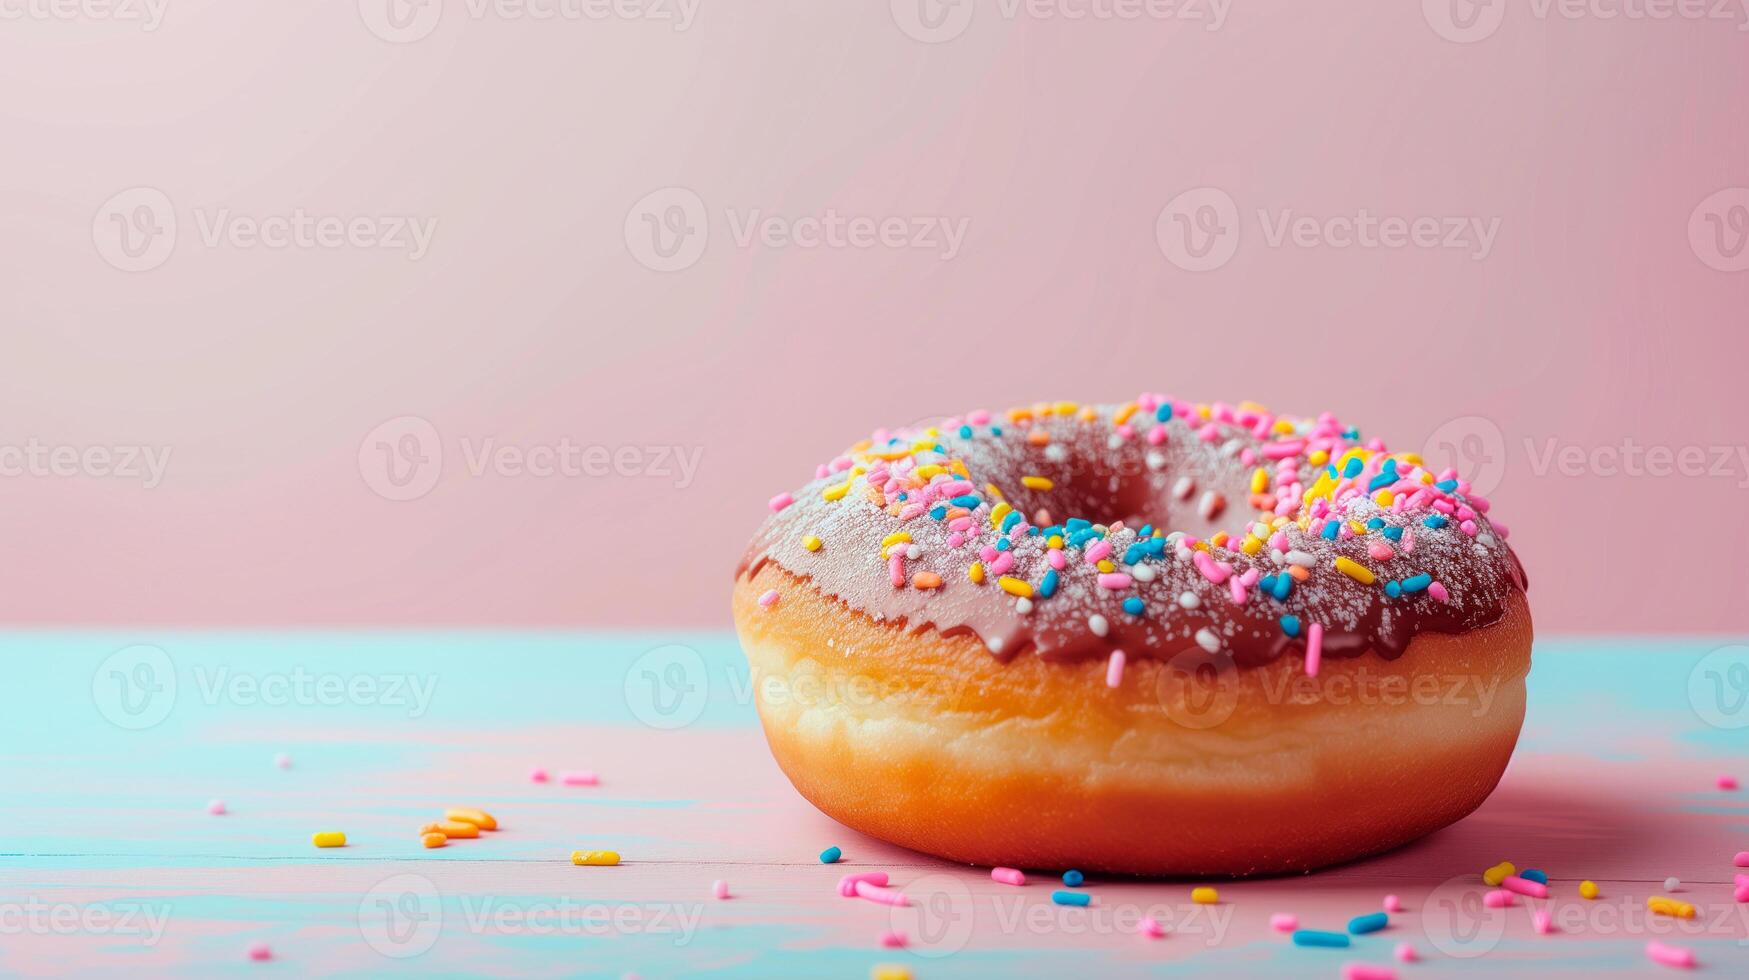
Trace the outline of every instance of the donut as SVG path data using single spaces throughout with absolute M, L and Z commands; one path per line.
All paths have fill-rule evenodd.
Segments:
M 812 480 L 778 496 L 737 566 L 732 608 L 763 730 L 776 761 L 801 795 L 836 821 L 876 838 L 953 861 L 994 866 L 1152 875 L 1239 876 L 1306 871 L 1394 848 L 1464 818 L 1489 796 L 1510 760 L 1523 719 L 1532 634 L 1525 572 L 1484 498 L 1453 470 L 1433 472 L 1415 452 L 1392 452 L 1331 416 L 1279 416 L 1256 404 L 1196 404 L 1147 393 L 1121 406 L 1043 402 L 995 416 L 982 410 L 877 432 L 816 469 Z

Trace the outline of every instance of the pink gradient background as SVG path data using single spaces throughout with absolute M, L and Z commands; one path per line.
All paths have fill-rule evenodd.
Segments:
M 1710 194 L 1749 183 L 1749 36 L 1738 22 L 1540 17 L 1515 2 L 1493 34 L 1470 44 L 1441 37 L 1418 3 L 1234 2 L 1222 22 L 1007 19 L 983 0 L 962 35 L 935 45 L 906 36 L 886 3 L 707 3 L 687 30 L 644 21 L 474 19 L 454 0 L 429 38 L 398 45 L 372 35 L 353 0 L 304 5 L 169 0 L 162 26 L 0 19 L 0 127 L 0 444 L 171 446 L 166 479 L 0 477 L 0 616 L 13 623 L 725 625 L 731 568 L 771 495 L 877 424 L 1043 398 L 1121 401 L 1146 388 L 1202 400 L 1252 398 L 1290 412 L 1333 410 L 1394 445 L 1418 447 L 1453 418 L 1506 460 L 1493 499 L 1529 569 L 1541 630 L 1741 630 L 1749 471 L 1738 457 L 1721 477 L 1565 475 L 1533 464 L 1545 446 L 1744 446 L 1749 407 L 1749 274 L 1709 268 L 1689 242 L 1690 215 Z M 440 222 L 423 259 L 368 250 L 206 247 L 194 212 L 275 216 L 299 207 L 330 216 L 409 214 Z M 951 262 L 923 250 L 738 247 L 723 209 L 797 216 L 833 208 L 845 214 L 966 218 L 967 240 Z M 459 439 L 676 446 L 703 453 L 690 487 L 655 478 L 470 478 Z M 1268 247 L 1255 210 L 1499 218 L 1487 259 L 1448 250 Z M 181 232 L 169 261 L 145 273 L 113 269 L 95 247 L 92 221 L 113 193 L 146 184 L 174 200 Z M 1229 193 L 1242 215 L 1238 253 L 1213 272 L 1180 270 L 1155 243 L 1155 218 L 1178 193 L 1207 185 Z M 622 230 L 635 203 L 664 186 L 691 188 L 710 208 L 710 243 L 694 266 L 662 274 L 638 263 Z M 444 442 L 442 478 L 419 500 L 387 501 L 361 475 L 359 444 L 380 422 L 407 414 L 431 421 Z

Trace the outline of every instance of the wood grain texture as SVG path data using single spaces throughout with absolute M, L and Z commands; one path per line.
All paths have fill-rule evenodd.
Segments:
M 0 972 L 28 975 L 124 970 L 141 976 L 273 973 L 865 977 L 874 963 L 905 963 L 917 977 L 1174 974 L 1336 976 L 1349 960 L 1387 964 L 1397 942 L 1413 943 L 1423 960 L 1398 969 L 1402 977 L 1521 972 L 1541 976 L 1654 975 L 1643 951 L 1649 939 L 1693 947 L 1709 976 L 1749 972 L 1749 906 L 1731 901 L 1732 854 L 1749 848 L 1749 802 L 1713 786 L 1722 772 L 1749 778 L 1749 653 L 1718 641 L 1538 641 L 1524 741 L 1497 793 L 1469 819 L 1403 849 L 1310 876 L 1218 884 L 1220 904 L 1194 905 L 1187 881 L 1089 880 L 1090 909 L 1051 906 L 1054 876 L 1039 871 L 1024 889 L 994 884 L 985 870 L 938 862 L 850 832 L 813 810 L 782 778 L 757 731 L 745 665 L 728 633 L 10 634 L 0 638 L 11 676 L 0 702 L 0 775 L 10 815 L 0 839 Z M 1271 913 L 1294 912 L 1305 927 L 1337 928 L 1397 893 L 1407 910 L 1348 950 L 1298 949 L 1266 926 Z M 1549 871 L 1554 898 L 1501 911 L 1481 909 L 1479 871 L 1504 858 Z M 503 830 L 425 851 L 415 829 L 455 804 L 492 810 Z M 835 894 L 841 873 L 881 868 L 915 901 L 900 911 Z M 1643 901 L 1675 875 L 1695 920 L 1648 918 Z M 535 766 L 598 771 L 599 787 L 530 783 Z M 620 867 L 572 867 L 572 849 L 617 849 Z M 1134 934 L 1142 915 L 1164 921 L 1169 935 L 1151 942 Z M 345 830 L 347 848 L 315 850 L 310 833 Z M 893 928 L 912 937 L 909 950 L 880 949 L 878 937 Z M 823 867 L 815 855 L 830 843 L 844 848 L 843 864 Z M 1554 935 L 1532 929 L 1533 906 L 1553 913 Z M 248 946 L 269 943 L 275 962 L 249 963 Z M 1597 902 L 1576 897 L 1581 877 L 1603 886 Z M 713 880 L 729 881 L 730 900 L 711 898 Z M 225 800 L 226 816 L 205 812 L 210 798 Z

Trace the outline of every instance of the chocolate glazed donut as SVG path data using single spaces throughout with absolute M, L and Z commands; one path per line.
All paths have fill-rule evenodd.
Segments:
M 980 411 L 918 431 L 880 433 L 819 468 L 813 481 L 778 498 L 739 566 L 733 606 L 770 746 L 797 789 L 829 815 L 872 835 L 942 857 L 974 863 L 1156 874 L 1226 875 L 1305 870 L 1396 846 L 1467 815 L 1492 791 L 1514 747 L 1522 719 L 1531 634 L 1523 570 L 1481 498 L 1454 472 L 1431 473 L 1414 454 L 1393 454 L 1332 418 L 1279 418 L 1258 406 L 1196 405 L 1148 394 L 1122 406 L 1033 405 L 995 420 Z

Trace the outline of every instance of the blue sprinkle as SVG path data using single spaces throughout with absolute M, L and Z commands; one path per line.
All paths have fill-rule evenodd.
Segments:
M 1150 538 L 1146 544 L 1146 550 L 1151 557 L 1162 557 L 1166 543 L 1166 538 Z
M 1170 421 L 1173 417 L 1173 409 L 1170 403 L 1162 403 L 1156 410 L 1156 420 L 1160 422 L 1165 422 Z
M 947 451 L 944 446 L 938 443 L 933 446 L 933 451 L 938 454 L 946 455 Z
M 836 846 L 832 846 L 821 852 L 819 856 L 821 863 L 825 864 L 829 864 L 838 862 L 842 856 L 842 852 L 840 848 Z
M 1273 593 L 1275 584 L 1277 577 L 1274 573 L 1261 578 L 1259 584 L 1261 589 L 1267 593 Z
M 1021 520 L 1021 514 L 1017 511 L 1012 511 L 1005 515 L 1001 524 L 1001 530 L 1005 533 Z
M 1002 538 L 997 540 L 995 547 L 999 552 L 1009 550 L 1012 546 L 1011 541 L 1007 538 Z
M 1546 872 L 1538 869 L 1526 869 L 1518 873 L 1518 877 L 1545 885 L 1549 882 Z
M 1434 514 L 1425 518 L 1423 522 L 1426 527 L 1433 529 L 1438 529 L 1443 527 L 1448 523 L 1448 519 L 1442 515 Z
M 1038 589 L 1038 596 L 1049 599 L 1055 592 L 1058 586 L 1059 574 L 1054 568 L 1045 572 Z
M 1364 467 L 1364 462 L 1358 457 L 1350 457 L 1344 466 L 1343 477 L 1351 479 L 1359 474 Z
M 1301 625 L 1300 621 L 1296 616 L 1290 615 L 1283 615 L 1280 620 L 1280 625 L 1284 633 L 1290 638 L 1299 636 L 1301 631 Z
M 1091 522 L 1084 519 L 1074 518 L 1070 518 L 1066 523 L 1066 529 L 1071 533 L 1087 530 L 1091 527 Z
M 1291 937 L 1293 943 L 1298 946 L 1311 947 L 1345 948 L 1350 946 L 1350 940 L 1348 934 L 1311 930 L 1296 930 Z
M 1150 538 L 1152 535 L 1153 528 L 1151 524 L 1146 524 L 1141 527 L 1137 533 L 1138 541 Z
M 1366 934 L 1383 930 L 1388 924 L 1388 915 L 1384 911 L 1354 917 L 1350 920 L 1347 927 L 1349 932 L 1353 934 Z
M 1291 575 L 1281 574 L 1276 577 L 1272 593 L 1273 598 L 1279 601 L 1285 601 L 1288 597 L 1294 584 L 1294 580 Z
M 1454 479 L 1438 481 L 1433 485 L 1437 489 L 1449 493 L 1455 491 L 1458 486 L 1458 481 Z
M 1373 493 L 1398 481 L 1398 477 L 1395 460 L 1387 459 L 1385 463 L 1383 471 L 1373 477 L 1368 483 L 1368 494 Z
M 944 520 L 947 509 L 945 506 L 939 505 L 929 510 L 929 516 L 933 519 L 938 520 Z
M 897 494 L 897 499 L 900 501 L 905 501 L 908 497 L 908 493 L 903 491 Z
M 1344 431 L 1343 438 L 1351 441 L 1358 440 L 1360 436 L 1358 429 L 1354 427 L 1350 427 Z
M 1333 519 L 1327 521 L 1322 530 L 1321 534 L 1324 539 L 1333 541 L 1337 540 L 1340 530 L 1340 522 Z
M 952 498 L 951 503 L 955 506 L 973 509 L 981 504 L 981 498 L 974 494 L 969 494 Z
M 1062 890 L 1057 890 L 1052 892 L 1052 900 L 1055 904 L 1067 906 L 1089 906 L 1091 899 L 1091 894 L 1084 892 L 1074 892 Z
M 1124 564 L 1133 565 L 1142 559 L 1146 553 L 1146 547 L 1143 543 L 1139 541 L 1130 545 L 1125 551 L 1122 560 Z
M 1401 584 L 1403 592 L 1412 593 L 1423 591 L 1431 585 L 1432 581 L 1431 575 L 1427 573 L 1422 573 L 1403 580 Z
M 1366 523 L 1366 527 L 1372 530 L 1377 530 L 1385 526 L 1385 522 L 1382 518 L 1376 517 L 1372 517 Z
M 1069 537 L 1069 544 L 1079 547 L 1089 540 L 1103 537 L 1098 531 L 1091 528 L 1072 533 Z
M 1078 887 L 1082 885 L 1085 879 L 1083 873 L 1078 870 L 1071 870 L 1065 871 L 1061 878 L 1064 885 L 1071 887 Z
M 1123 610 L 1127 613 L 1134 616 L 1140 616 L 1144 611 L 1144 603 L 1141 598 L 1133 596 L 1125 599 L 1122 605 Z
M 1000 437 L 1002 435 L 1002 431 L 999 427 L 991 426 L 991 432 L 992 436 Z
M 1386 595 L 1391 598 L 1396 598 L 1400 596 L 1402 592 L 1402 587 L 1399 582 L 1395 581 L 1386 582 L 1385 589 Z
M 959 437 L 967 439 L 972 438 L 973 434 L 973 429 L 968 425 L 962 425 L 958 431 Z
M 1041 530 L 1035 526 L 1029 526 L 1027 532 L 1028 536 L 1038 536 L 1041 534 Z
M 1392 526 L 1384 528 L 1383 533 L 1386 538 L 1394 542 L 1401 540 L 1403 533 L 1403 528 L 1399 526 Z

